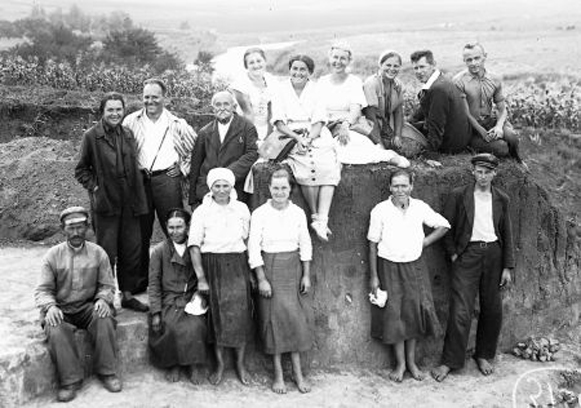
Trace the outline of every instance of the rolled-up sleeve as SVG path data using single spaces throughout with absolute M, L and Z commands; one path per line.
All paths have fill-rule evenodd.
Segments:
M 194 246 L 201 247 L 204 239 L 205 227 L 204 222 L 203 205 L 197 208 L 192 215 L 190 224 L 190 228 L 188 238 L 188 247 Z
M 372 242 L 378 243 L 380 241 L 383 228 L 383 221 L 380 213 L 381 209 L 376 206 L 371 212 L 369 226 L 368 234 L 367 235 L 367 239 Z
M 308 229 L 307 221 L 305 213 L 301 210 L 299 214 L 299 253 L 301 261 L 311 261 L 313 252 L 311 238 Z
M 436 228 L 443 227 L 450 229 L 451 228 L 450 224 L 447 219 L 435 211 L 428 205 L 424 203 L 423 208 L 423 219 L 424 217 L 423 223 L 428 226 L 432 228 Z

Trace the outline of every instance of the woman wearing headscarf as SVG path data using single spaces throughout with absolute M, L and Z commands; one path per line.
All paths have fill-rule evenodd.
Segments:
M 188 244 L 194 268 L 198 281 L 198 292 L 208 295 L 209 305 L 209 317 L 208 321 L 209 341 L 214 344 L 217 363 L 216 370 L 210 375 L 210 382 L 215 385 L 221 383 L 224 367 L 223 348 L 234 348 L 236 352 L 236 368 L 239 379 L 245 385 L 250 382 L 244 363 L 245 347 L 252 337 L 252 309 L 250 275 L 247 262 L 245 241 L 249 232 L 250 214 L 246 205 L 237 200 L 236 193 L 234 189 L 235 177 L 232 171 L 226 168 L 214 168 L 207 174 L 207 183 L 210 190 L 192 216 Z

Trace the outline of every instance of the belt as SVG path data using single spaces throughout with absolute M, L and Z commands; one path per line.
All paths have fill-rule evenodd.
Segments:
M 481 248 L 487 248 L 487 247 L 498 243 L 498 241 L 487 242 L 483 241 L 473 241 L 469 242 L 469 245 L 476 245 L 480 247 Z
M 142 172 L 149 178 L 150 178 L 164 174 L 170 169 L 168 167 L 167 169 L 151 171 L 151 172 L 146 169 L 142 169 Z

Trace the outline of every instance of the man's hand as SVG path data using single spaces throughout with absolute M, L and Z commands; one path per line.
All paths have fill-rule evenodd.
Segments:
M 504 134 L 502 127 L 496 126 L 494 127 L 488 131 L 489 141 L 501 139 L 503 138 Z
M 52 305 L 48 310 L 45 317 L 45 322 L 54 327 L 62 323 L 64 316 L 61 310 L 55 305 Z
M 453 263 L 458 259 L 458 255 L 456 254 L 452 254 L 450 258 L 452 263 Z
M 200 293 L 200 294 L 205 295 L 209 294 L 209 286 L 207 282 L 205 277 L 201 277 L 203 278 L 198 278 L 197 289 Z
M 302 277 L 300 284 L 300 292 L 302 295 L 306 295 L 309 291 L 311 287 L 311 284 L 310 277 L 305 275 L 305 276 Z
M 167 169 L 166 175 L 170 177 L 178 177 L 181 173 L 178 163 L 177 162 L 173 164 L 172 165 L 172 166 Z
M 161 315 L 160 313 L 156 313 L 152 318 L 151 325 L 153 332 L 158 333 L 161 331 L 162 322 L 161 321 Z
M 259 279 L 258 284 L 259 295 L 265 298 L 270 298 L 272 295 L 272 289 L 270 284 L 266 278 L 262 279 Z
M 442 167 L 442 165 L 439 161 L 428 159 L 427 161 L 426 159 L 426 164 L 430 167 L 434 168 L 438 168 Z
M 94 305 L 94 309 L 98 316 L 98 317 L 103 318 L 110 317 L 111 315 L 111 310 L 109 305 L 102 299 L 98 299 L 95 303 Z
M 506 268 L 504 268 L 502 272 L 500 283 L 500 288 L 507 288 L 511 286 L 512 281 L 510 269 Z

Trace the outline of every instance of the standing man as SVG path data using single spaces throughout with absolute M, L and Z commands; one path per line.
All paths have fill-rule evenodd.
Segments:
M 474 358 L 481 373 L 486 376 L 494 372 L 489 360 L 493 359 L 495 355 L 502 322 L 502 304 L 500 290 L 511 283 L 511 270 L 515 265 L 513 249 L 511 222 L 509 208 L 509 196 L 491 184 L 496 174 L 498 160 L 493 154 L 483 153 L 474 156 L 471 160 L 475 182 L 467 186 L 457 188 L 453 190 L 444 208 L 444 216 L 450 221 L 451 229 L 444 240 L 446 249 L 452 263 L 451 278 L 451 293 L 448 322 L 441 364 L 431 372 L 436 381 L 443 381 L 451 370 L 459 369 L 464 366 L 467 346 L 476 296 L 479 295 L 480 307 Z
M 138 162 L 143 174 L 146 192 L 150 206 L 148 214 L 143 217 L 141 225 L 142 233 L 141 267 L 147 275 L 149 267 L 149 249 L 156 213 L 160 225 L 167 237 L 165 217 L 171 208 L 183 208 L 182 180 L 189 175 L 191 153 L 197 138 L 196 134 L 186 121 L 175 116 L 165 108 L 167 89 L 163 81 L 154 78 L 144 81 L 143 100 L 144 108 L 127 116 L 122 124 L 132 130 L 137 143 Z
M 41 312 L 41 323 L 46 333 L 50 355 L 56 367 L 59 381 L 57 396 L 58 401 L 65 402 L 74 399 L 82 383 L 84 355 L 80 356 L 76 349 L 74 331 L 78 328 L 87 330 L 91 337 L 94 350 L 94 368 L 106 389 L 111 392 L 121 392 L 122 385 L 116 374 L 117 358 L 117 344 L 112 302 L 115 288 L 110 263 L 106 252 L 98 245 L 84 240 L 88 229 L 88 211 L 81 207 L 72 207 L 63 211 L 60 216 L 61 226 L 67 241 L 51 248 L 43 259 L 40 278 L 35 293 L 35 301 Z
M 471 139 L 471 130 L 463 103 L 458 90 L 452 81 L 445 77 L 436 66 L 433 54 L 430 50 L 421 50 L 411 54 L 410 58 L 416 78 L 423 83 L 422 89 L 419 94 L 419 109 L 413 114 L 410 123 L 426 136 L 428 143 L 427 150 L 424 155 L 428 159 L 435 158 L 437 153 L 444 153 L 453 154 L 463 152 L 468 146 Z
M 209 191 L 206 180 L 209 170 L 218 167 L 225 167 L 231 170 L 235 176 L 235 187 L 239 200 L 245 202 L 246 195 L 243 190 L 245 180 L 254 162 L 258 159 L 257 142 L 257 130 L 251 122 L 235 113 L 236 105 L 234 98 L 228 91 L 216 92 L 212 98 L 211 102 L 215 115 L 215 119 L 200 130 L 198 140 L 194 148 L 191 161 L 189 204 L 196 207 Z
M 454 77 L 454 82 L 460 91 L 463 98 L 468 118 L 474 135 L 471 144 L 476 151 L 493 153 L 498 157 L 512 157 L 524 165 L 519 153 L 519 139 L 511 124 L 507 120 L 507 109 L 500 79 L 488 72 L 485 67 L 487 55 L 482 45 L 478 43 L 468 43 L 463 50 L 463 59 L 468 69 L 461 72 Z M 492 110 L 496 106 L 496 113 Z

